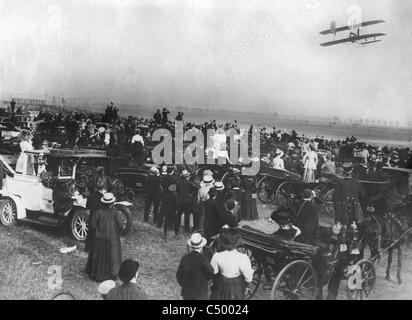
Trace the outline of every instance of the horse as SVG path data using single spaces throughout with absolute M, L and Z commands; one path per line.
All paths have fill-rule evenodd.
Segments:
M 363 224 L 364 228 L 364 236 L 362 250 L 362 256 L 366 246 L 369 246 L 371 255 L 370 258 L 374 261 L 380 259 L 384 251 L 388 251 L 388 258 L 386 272 L 386 280 L 391 280 L 390 270 L 393 257 L 393 252 L 396 248 L 398 254 L 397 281 L 399 285 L 402 283 L 401 275 L 402 263 L 402 247 L 405 241 L 404 241 L 403 237 L 407 231 L 403 227 L 402 223 L 400 221 L 391 211 L 384 213 L 384 216 L 374 214 L 367 217 Z

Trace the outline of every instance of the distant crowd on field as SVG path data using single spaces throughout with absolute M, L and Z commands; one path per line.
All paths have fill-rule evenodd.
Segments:
M 155 112 L 152 118 L 146 118 L 135 116 L 120 117 L 118 108 L 111 102 L 106 108 L 104 113 L 88 112 L 78 112 L 67 110 L 63 112 L 39 112 L 34 120 L 35 126 L 32 141 L 35 148 L 40 147 L 44 142 L 51 143 L 56 143 L 62 147 L 98 148 L 106 150 L 109 155 L 130 155 L 136 165 L 141 165 L 150 161 L 151 150 L 156 143 L 151 138 L 154 131 L 159 128 L 167 128 L 174 135 L 175 121 L 183 121 L 183 130 L 194 129 L 201 130 L 205 137 L 208 129 L 213 129 L 221 133 L 234 129 L 241 133 L 241 126 L 236 120 L 222 124 L 215 120 L 191 122 L 184 120 L 182 112 L 178 112 L 173 118 L 167 108 L 159 109 Z M 322 136 L 310 137 L 298 133 L 294 130 L 289 131 L 279 129 L 275 127 L 259 127 L 260 133 L 260 148 L 261 154 L 269 165 L 278 169 L 284 169 L 302 174 L 304 182 L 312 182 L 320 176 L 320 170 L 324 162 L 331 161 L 339 163 L 351 161 L 360 165 L 354 169 L 364 175 L 367 172 L 360 167 L 369 168 L 373 171 L 383 166 L 407 168 L 412 168 L 412 154 L 409 147 L 400 147 L 375 145 L 360 141 L 352 136 L 341 140 L 327 139 Z M 254 125 L 244 131 L 250 135 Z

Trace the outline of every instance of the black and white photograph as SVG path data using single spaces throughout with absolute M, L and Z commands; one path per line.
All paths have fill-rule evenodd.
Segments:
M 0 0 L 0 300 L 146 300 L 162 300 L 157 316 L 198 318 L 222 315 L 246 316 L 253 308 L 253 300 L 281 300 L 412 300 L 412 1 L 375 0 Z M 204 300 L 202 309 L 188 300 Z

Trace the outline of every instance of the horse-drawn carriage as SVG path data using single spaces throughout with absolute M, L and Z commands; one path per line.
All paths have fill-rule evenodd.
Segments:
M 238 251 L 246 254 L 250 258 L 254 274 L 246 299 L 251 299 L 257 292 L 260 286 L 264 291 L 270 291 L 270 300 L 310 300 L 322 298 L 322 287 L 328 284 L 335 268 L 343 266 L 347 297 L 352 300 L 365 299 L 369 297 L 376 281 L 376 275 L 373 262 L 367 259 L 363 259 L 359 251 L 354 254 L 352 248 L 358 246 L 359 239 L 342 229 L 331 233 L 329 243 L 319 242 L 319 246 L 310 245 L 288 240 L 276 235 L 267 234 L 247 226 L 239 228 L 241 236 Z M 204 254 L 210 259 L 214 251 L 219 249 L 218 240 L 204 248 Z
M 398 263 L 397 280 L 401 284 L 402 249 L 402 245 L 412 230 L 410 210 L 411 211 L 410 191 L 408 184 L 412 171 L 412 169 L 383 167 L 381 172 L 369 176 L 365 176 L 366 180 L 359 180 L 363 187 L 365 194 L 360 200 L 363 213 L 365 218 L 362 224 L 363 231 L 362 240 L 363 251 L 369 256 L 370 260 L 374 262 L 382 257 L 384 253 L 388 252 L 388 262 L 386 272 L 386 278 L 390 280 L 390 269 L 392 261 L 392 256 L 395 248 L 398 253 Z M 315 188 L 315 190 L 320 207 L 321 216 L 334 220 L 334 211 L 332 198 L 333 192 L 333 184 L 322 183 Z
M 298 194 L 300 189 L 299 186 L 301 181 L 301 177 L 299 174 L 289 171 L 267 167 L 262 168 L 260 175 L 263 177 L 259 181 L 257 187 L 257 195 L 260 201 L 264 203 L 270 203 L 276 200 L 278 204 L 285 202 L 286 198 L 290 197 L 294 194 Z

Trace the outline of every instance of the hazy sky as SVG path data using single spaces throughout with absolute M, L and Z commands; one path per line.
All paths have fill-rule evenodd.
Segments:
M 0 0 L 0 93 L 4 96 L 21 93 L 41 96 L 45 95 L 91 97 L 131 103 L 231 108 L 235 109 L 275 111 L 282 113 L 344 116 L 394 120 L 412 120 L 409 103 L 412 97 L 412 1 L 368 0 L 357 1 L 317 0 L 214 0 L 136 1 L 128 0 L 79 0 L 73 1 L 31 0 Z M 362 32 L 383 32 L 387 34 L 381 42 L 365 46 L 348 44 L 326 47 L 318 46 L 322 42 L 332 37 L 322 36 L 318 32 L 329 27 L 331 19 L 339 26 L 346 25 L 349 18 L 357 15 L 359 8 L 362 21 L 384 19 L 386 23 L 365 28 Z

